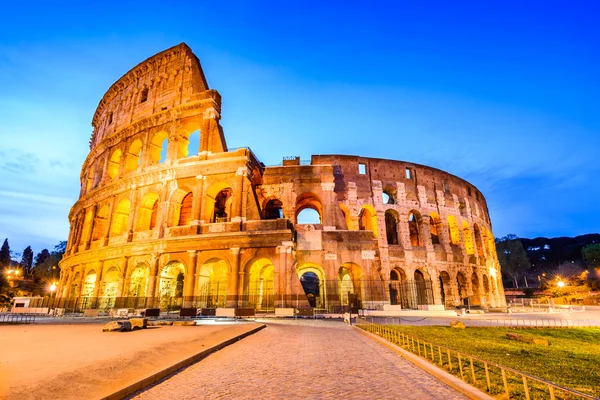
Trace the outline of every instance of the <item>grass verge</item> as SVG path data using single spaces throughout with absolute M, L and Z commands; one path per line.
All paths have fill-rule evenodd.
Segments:
M 471 327 L 462 330 L 444 327 L 390 326 L 394 329 L 409 335 L 413 335 L 427 341 L 529 374 L 568 388 L 576 390 L 600 398 L 600 328 L 540 329 L 483 328 Z M 469 360 L 454 361 L 453 368 L 449 368 L 442 354 L 441 363 L 458 374 L 466 375 L 468 382 L 472 374 Z M 506 333 L 515 333 L 528 337 L 548 340 L 549 346 L 525 343 L 508 339 Z M 539 391 L 538 396 L 542 398 L 547 397 L 543 392 L 548 389 L 543 387 L 538 388 L 535 383 L 530 383 L 530 389 L 534 392 Z M 428 358 L 441 362 L 438 356 L 439 350 L 432 348 Z M 520 396 L 520 389 L 514 389 L 511 398 Z M 479 383 L 475 379 L 476 386 L 485 386 L 485 381 L 483 377 Z M 507 376 L 508 381 L 521 380 L 523 378 Z M 513 387 L 522 387 L 522 382 L 513 382 Z M 474 369 L 484 369 L 476 361 Z M 493 373 L 491 380 L 497 379 L 502 387 L 501 377 L 494 378 Z M 490 390 L 491 394 L 500 395 L 497 390 Z M 461 372 L 458 367 L 464 367 Z M 481 371 L 476 371 L 479 376 Z

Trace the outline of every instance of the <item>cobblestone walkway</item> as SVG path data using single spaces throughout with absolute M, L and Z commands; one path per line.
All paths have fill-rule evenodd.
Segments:
M 214 399 L 218 398 L 237 399 L 466 399 L 463 395 L 455 391 L 381 345 L 340 322 L 320 321 L 282 321 L 269 323 L 267 328 L 206 358 L 159 384 L 136 394 L 136 399 Z

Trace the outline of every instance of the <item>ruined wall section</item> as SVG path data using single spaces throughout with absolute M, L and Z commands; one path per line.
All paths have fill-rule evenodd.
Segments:
M 92 122 L 94 130 L 90 143 L 91 149 L 106 137 L 110 136 L 122 128 L 138 120 L 191 101 L 197 96 L 209 89 L 198 59 L 187 45 L 183 43 L 155 55 L 139 64 L 128 72 L 110 87 L 100 102 L 95 112 Z

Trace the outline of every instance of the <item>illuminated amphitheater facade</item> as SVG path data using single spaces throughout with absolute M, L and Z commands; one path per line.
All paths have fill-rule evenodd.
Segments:
M 177 45 L 140 63 L 112 85 L 99 104 L 93 118 L 90 151 L 81 169 L 81 195 L 69 214 L 70 230 L 66 254 L 62 261 L 58 295 L 62 302 L 81 308 L 247 308 L 268 311 L 276 308 L 307 307 L 335 312 L 350 306 L 368 309 L 442 309 L 468 303 L 488 307 L 505 306 L 505 302 L 489 215 L 484 197 L 472 184 L 443 171 L 414 163 L 343 155 L 313 155 L 308 166 L 295 157 L 284 159 L 282 165 L 265 167 L 248 148 L 228 150 L 220 123 L 221 97 L 217 91 L 209 88 L 199 61 L 186 44 Z M 297 223 L 300 213 L 313 214 L 314 223 Z

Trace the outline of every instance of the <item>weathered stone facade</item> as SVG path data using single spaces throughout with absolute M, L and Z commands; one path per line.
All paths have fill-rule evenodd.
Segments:
M 76 300 L 86 307 L 238 307 L 266 309 L 307 305 L 336 312 L 349 304 L 366 308 L 381 308 L 396 304 L 406 308 L 452 307 L 467 302 L 493 307 L 506 305 L 485 197 L 471 184 L 443 171 L 413 163 L 342 155 L 314 155 L 309 165 L 301 165 L 298 158 L 285 159 L 280 166 L 265 167 L 248 148 L 229 151 L 220 125 L 221 99 L 218 92 L 208 87 L 198 59 L 184 43 L 145 60 L 117 81 L 105 94 L 94 115 L 90 152 L 81 170 L 81 195 L 69 216 L 71 227 L 66 254 L 62 261 L 58 296 L 64 300 Z M 298 215 L 308 208 L 319 214 L 313 224 L 298 223 Z

